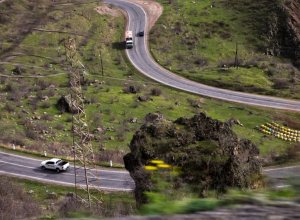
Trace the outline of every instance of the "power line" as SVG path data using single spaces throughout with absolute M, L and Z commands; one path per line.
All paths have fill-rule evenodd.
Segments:
M 81 87 L 81 83 L 87 73 L 84 66 L 79 59 L 78 53 L 77 52 L 75 39 L 69 37 L 65 43 L 66 56 L 67 60 L 70 64 L 71 68 L 69 72 L 70 96 L 70 101 L 72 116 L 73 145 L 74 161 L 74 172 L 75 176 L 74 183 L 76 196 L 77 200 L 79 198 L 83 202 L 87 203 L 91 209 L 92 202 L 100 202 L 97 198 L 92 196 L 90 189 L 92 187 L 97 189 L 96 185 L 98 179 L 95 174 L 89 170 L 95 166 L 95 162 L 94 153 L 93 147 L 91 143 L 91 136 L 87 122 L 87 119 L 85 111 L 85 101 L 83 91 Z M 80 161 L 83 167 L 84 173 L 84 179 L 85 185 L 84 189 L 85 191 L 85 195 L 78 196 L 77 189 L 81 186 L 80 181 L 80 173 L 78 172 L 82 169 L 76 166 L 76 161 Z

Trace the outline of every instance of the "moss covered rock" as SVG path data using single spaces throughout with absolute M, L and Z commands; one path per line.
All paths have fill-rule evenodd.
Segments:
M 124 156 L 125 166 L 134 180 L 136 184 L 135 194 L 138 205 L 147 202 L 144 192 L 149 191 L 154 187 L 151 181 L 151 173 L 145 170 L 144 166 L 148 164 L 153 159 L 161 159 L 169 164 L 180 167 L 181 170 L 179 178 L 182 182 L 187 183 L 200 195 L 204 194 L 206 190 L 213 189 L 223 193 L 228 187 L 249 188 L 253 187 L 260 176 L 261 169 L 261 165 L 258 159 L 259 150 L 251 141 L 237 138 L 239 137 L 232 130 L 229 124 L 214 120 L 201 113 L 189 118 L 180 118 L 173 122 L 166 120 L 162 115 L 156 114 L 147 115 L 145 122 L 135 134 L 130 144 L 130 148 L 131 152 Z

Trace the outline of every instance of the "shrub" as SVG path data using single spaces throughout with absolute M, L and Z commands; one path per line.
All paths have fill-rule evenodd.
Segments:
M 222 39 L 227 39 L 231 38 L 231 33 L 227 31 L 221 31 L 219 34 Z
M 25 133 L 27 138 L 34 140 L 37 140 L 38 138 L 38 136 L 34 130 L 30 129 L 25 129 Z
M 21 74 L 26 72 L 26 71 L 22 66 L 18 65 L 12 70 L 12 73 L 15 75 L 21 75 Z
M 289 87 L 289 82 L 287 80 L 283 79 L 275 79 L 274 81 L 273 88 L 276 89 L 288 89 Z
M 17 85 L 14 83 L 8 83 L 4 88 L 4 92 L 12 92 L 16 90 L 17 90 Z
M 24 97 L 24 95 L 21 91 L 17 90 L 12 91 L 9 95 L 8 93 L 8 100 L 14 101 L 18 101 L 21 100 L 22 97 Z
M 198 99 L 192 99 L 188 98 L 187 100 L 192 107 L 197 108 L 201 108 L 201 106 L 203 103 L 201 99 L 196 100 Z
M 292 146 L 287 149 L 286 152 L 287 158 L 290 160 L 295 160 L 299 158 L 300 148 L 300 144 L 296 144 Z
M 273 67 L 268 67 L 267 71 L 266 69 L 266 74 L 269 76 L 273 76 L 277 74 L 275 73 L 278 73 L 277 69 Z
M 140 102 L 136 100 L 134 100 L 130 107 L 134 108 L 138 108 L 140 104 Z
M 123 89 L 123 92 L 126 93 L 134 93 L 132 94 L 139 93 L 141 91 L 141 87 L 137 85 L 125 85 Z
M 15 111 L 16 107 L 17 106 L 15 106 L 11 103 L 7 102 L 4 107 L 4 110 L 10 113 Z
M 218 63 L 218 67 L 222 68 L 227 67 L 231 67 L 235 65 L 235 60 L 233 59 L 229 59 L 225 60 L 222 60 Z
M 35 130 L 40 132 L 41 133 L 45 133 L 45 132 L 49 133 L 49 127 L 44 123 L 46 122 L 37 122 L 34 126 L 34 128 Z
M 30 100 L 29 103 L 32 110 L 35 111 L 37 108 L 39 101 L 37 98 L 34 98 Z
M 150 95 L 151 94 L 153 96 L 160 96 L 162 93 L 161 89 L 157 88 L 152 88 L 151 91 Z
M 56 94 L 55 89 L 51 88 L 51 89 L 46 90 L 44 94 L 49 97 L 52 97 Z
M 60 131 L 64 130 L 65 126 L 62 124 L 58 124 L 54 127 L 58 130 L 62 130 Z
M 48 114 L 43 114 L 41 117 L 42 120 L 51 121 L 53 120 L 53 116 L 52 116 Z
M 207 59 L 200 57 L 194 57 L 194 64 L 196 64 L 198 66 L 202 67 L 207 65 L 208 63 Z
M 212 198 L 206 198 L 204 199 L 196 199 L 192 200 L 186 204 L 183 208 L 183 212 L 186 213 L 193 213 L 197 212 L 202 211 L 212 210 L 220 206 L 220 201 L 216 199 Z
M 93 104 L 99 103 L 99 97 L 97 95 L 93 95 L 90 99 L 90 103 Z
M 7 178 L 3 176 L 0 179 L 0 219 L 10 220 L 21 219 L 32 219 L 32 217 L 37 217 L 40 213 L 40 208 L 38 204 L 31 197 L 31 196 L 24 192 L 21 186 L 17 185 Z
M 66 122 L 72 122 L 73 118 L 71 117 L 67 117 L 66 120 Z
M 45 109 L 50 107 L 51 106 L 49 102 L 43 102 L 41 105 L 41 107 Z
M 101 113 L 98 113 L 98 112 L 94 114 L 93 115 L 91 126 L 94 128 L 102 127 L 102 117 Z

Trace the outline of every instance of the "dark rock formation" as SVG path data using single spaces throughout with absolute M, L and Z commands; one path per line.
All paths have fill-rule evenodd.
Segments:
M 181 168 L 181 172 L 179 180 L 189 184 L 199 195 L 203 195 L 208 189 L 214 189 L 220 192 L 224 192 L 229 187 L 249 188 L 255 185 L 260 176 L 261 165 L 257 157 L 259 152 L 256 146 L 248 140 L 240 140 L 227 123 L 214 120 L 201 113 L 196 115 L 191 118 L 180 118 L 173 122 L 164 119 L 162 115 L 156 113 L 147 115 L 145 124 L 135 134 L 130 144 L 130 148 L 131 152 L 124 157 L 125 166 L 134 180 L 136 184 L 135 194 L 138 205 L 147 202 L 143 192 L 151 190 L 153 186 L 151 180 L 150 173 L 144 170 L 143 166 L 148 164 L 151 159 L 161 159 L 170 164 L 177 166 Z
M 153 101 L 152 100 L 150 97 L 146 96 L 138 96 L 138 99 L 137 100 L 141 102 L 145 102 L 149 100 Z
M 127 86 L 123 88 L 123 92 L 127 93 L 131 93 L 135 94 L 140 92 L 140 87 L 138 86 L 131 85 L 127 85 Z
M 67 96 L 62 96 L 57 102 L 56 106 L 58 110 L 64 113 L 64 112 L 73 113 L 75 114 L 78 113 L 76 108 L 75 108 L 73 104 L 72 106 L 71 95 L 65 95 Z
M 276 10 L 270 13 L 270 20 L 268 23 L 268 30 L 269 50 L 270 55 L 279 55 L 287 57 L 292 59 L 293 62 L 299 69 L 300 65 L 300 0 L 292 0 L 290 1 L 285 1 L 285 3 L 281 3 L 277 6 Z

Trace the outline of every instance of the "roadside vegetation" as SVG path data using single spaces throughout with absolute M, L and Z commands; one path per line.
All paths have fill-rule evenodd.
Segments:
M 9 147 L 13 144 L 28 152 L 33 151 L 40 155 L 45 151 L 50 155 L 65 156 L 70 153 L 72 140 L 71 127 L 71 114 L 60 112 L 56 105 L 61 96 L 68 94 L 68 66 L 65 60 L 64 41 L 70 35 L 76 38 L 79 53 L 88 73 L 83 86 L 86 99 L 86 110 L 97 161 L 107 162 L 112 159 L 113 164 L 123 164 L 123 154 L 129 151 L 128 146 L 133 134 L 142 124 L 145 116 L 151 112 L 161 112 L 167 119 L 174 120 L 182 116 L 188 117 L 198 112 L 204 112 L 212 118 L 226 121 L 231 118 L 238 119 L 244 126 L 233 127 L 239 135 L 250 139 L 259 146 L 262 156 L 275 159 L 280 155 L 286 155 L 290 148 L 298 149 L 294 143 L 289 143 L 260 133 L 254 128 L 263 123 L 273 120 L 296 129 L 300 129 L 300 115 L 295 113 L 252 107 L 219 101 L 201 97 L 168 88 L 150 80 L 137 73 L 127 60 L 124 52 L 120 47 L 122 41 L 125 24 L 124 16 L 100 15 L 95 9 L 98 3 L 76 1 L 71 4 L 53 4 L 48 1 L 41 1 L 37 4 L 33 1 L 4 1 L 0 7 L 1 16 L 0 25 L 1 30 L 0 37 L 3 41 L 0 45 L 0 102 L 0 127 L 1 133 L 0 140 L 2 144 Z M 174 9 L 173 4 L 164 4 L 165 11 L 162 20 Z M 154 54 L 158 40 L 165 48 L 169 45 L 158 36 L 157 41 L 151 44 Z M 163 25 L 161 19 L 159 23 L 154 29 L 150 39 Z M 207 1 L 198 3 L 194 6 L 206 7 Z M 160 31 L 161 34 L 169 31 Z M 102 72 L 101 57 L 103 66 Z
M 277 39 L 272 39 L 272 30 L 276 25 L 276 18 L 283 19 L 284 15 L 278 14 L 278 8 L 282 7 L 283 1 L 256 0 L 252 1 L 242 0 L 236 1 L 218 0 L 214 1 L 208 0 L 200 1 L 158 0 L 164 7 L 163 14 L 150 33 L 150 48 L 155 59 L 163 66 L 180 75 L 199 82 L 217 87 L 253 93 L 299 99 L 300 95 L 300 71 L 288 60 L 276 55 L 279 49 L 270 45 Z M 282 54 L 286 54 L 294 48 L 280 48 Z
M 169 192 L 169 194 L 154 192 L 148 193 L 148 195 L 150 202 L 142 207 L 140 210 L 140 214 L 145 215 L 166 215 L 192 213 L 198 213 L 202 211 L 211 211 L 221 207 L 225 208 L 228 207 L 237 207 L 241 205 L 271 206 L 274 205 L 275 207 L 282 204 L 290 202 L 297 201 L 299 195 L 299 191 L 292 187 L 286 189 L 268 190 L 264 189 L 259 191 L 244 191 L 232 190 L 222 196 L 218 196 L 213 192 L 209 192 L 208 198 L 198 198 L 191 194 L 176 191 L 176 193 Z M 173 196 L 175 195 L 180 196 L 180 197 Z
M 216 209 L 220 207 L 230 207 L 232 208 L 241 205 L 249 205 L 266 206 L 270 205 L 279 206 L 288 203 L 290 204 L 297 203 L 300 195 L 300 178 L 289 179 L 290 186 L 285 188 L 280 188 L 276 189 L 272 188 L 264 188 L 247 190 L 235 189 L 230 189 L 225 192 L 227 193 L 220 193 L 211 190 L 206 192 L 201 198 L 193 192 L 192 193 L 191 187 L 186 184 L 180 184 L 176 178 L 176 177 L 180 172 L 180 168 L 174 167 L 172 169 L 168 168 L 161 168 L 155 169 L 151 166 L 145 166 L 145 169 L 151 172 L 151 176 L 154 186 L 152 192 L 146 192 L 148 203 L 142 205 L 138 210 L 141 215 L 167 215 L 189 213 L 195 213 L 203 211 L 208 211 Z
M 193 213 L 212 210 L 222 207 L 232 207 L 243 204 L 248 204 L 260 206 L 274 206 L 288 203 L 299 200 L 299 180 L 295 179 L 291 181 L 291 187 L 280 189 L 265 189 L 246 191 L 230 190 L 225 194 L 219 195 L 212 191 L 209 191 L 205 198 L 199 198 L 191 192 L 187 186 L 183 186 L 175 189 L 169 175 L 165 172 L 156 173 L 156 186 L 154 191 L 146 194 L 150 202 L 137 209 L 135 203 L 134 197 L 132 193 L 116 193 L 112 192 L 94 193 L 92 194 L 102 201 L 101 206 L 95 206 L 90 210 L 82 204 L 75 202 L 74 195 L 72 187 L 59 186 L 41 183 L 29 180 L 22 180 L 10 177 L 2 177 L 0 180 L 0 219 L 10 220 L 27 218 L 36 219 L 52 219 L 71 218 L 98 219 L 110 217 L 112 218 L 138 214 L 145 215 L 165 215 L 189 213 Z
M 1 177 L 0 182 L 0 219 L 10 220 L 30 218 L 39 219 L 75 218 L 81 218 L 97 216 L 97 218 L 104 217 L 116 217 L 130 215 L 136 213 L 135 202 L 132 193 L 98 192 L 92 192 L 94 196 L 102 202 L 100 206 L 93 206 L 92 210 L 87 209 L 86 204 L 76 202 L 73 191 L 73 187 L 69 187 L 46 184 L 28 180 L 24 180 L 8 177 Z M 81 192 L 79 191 L 79 196 Z

